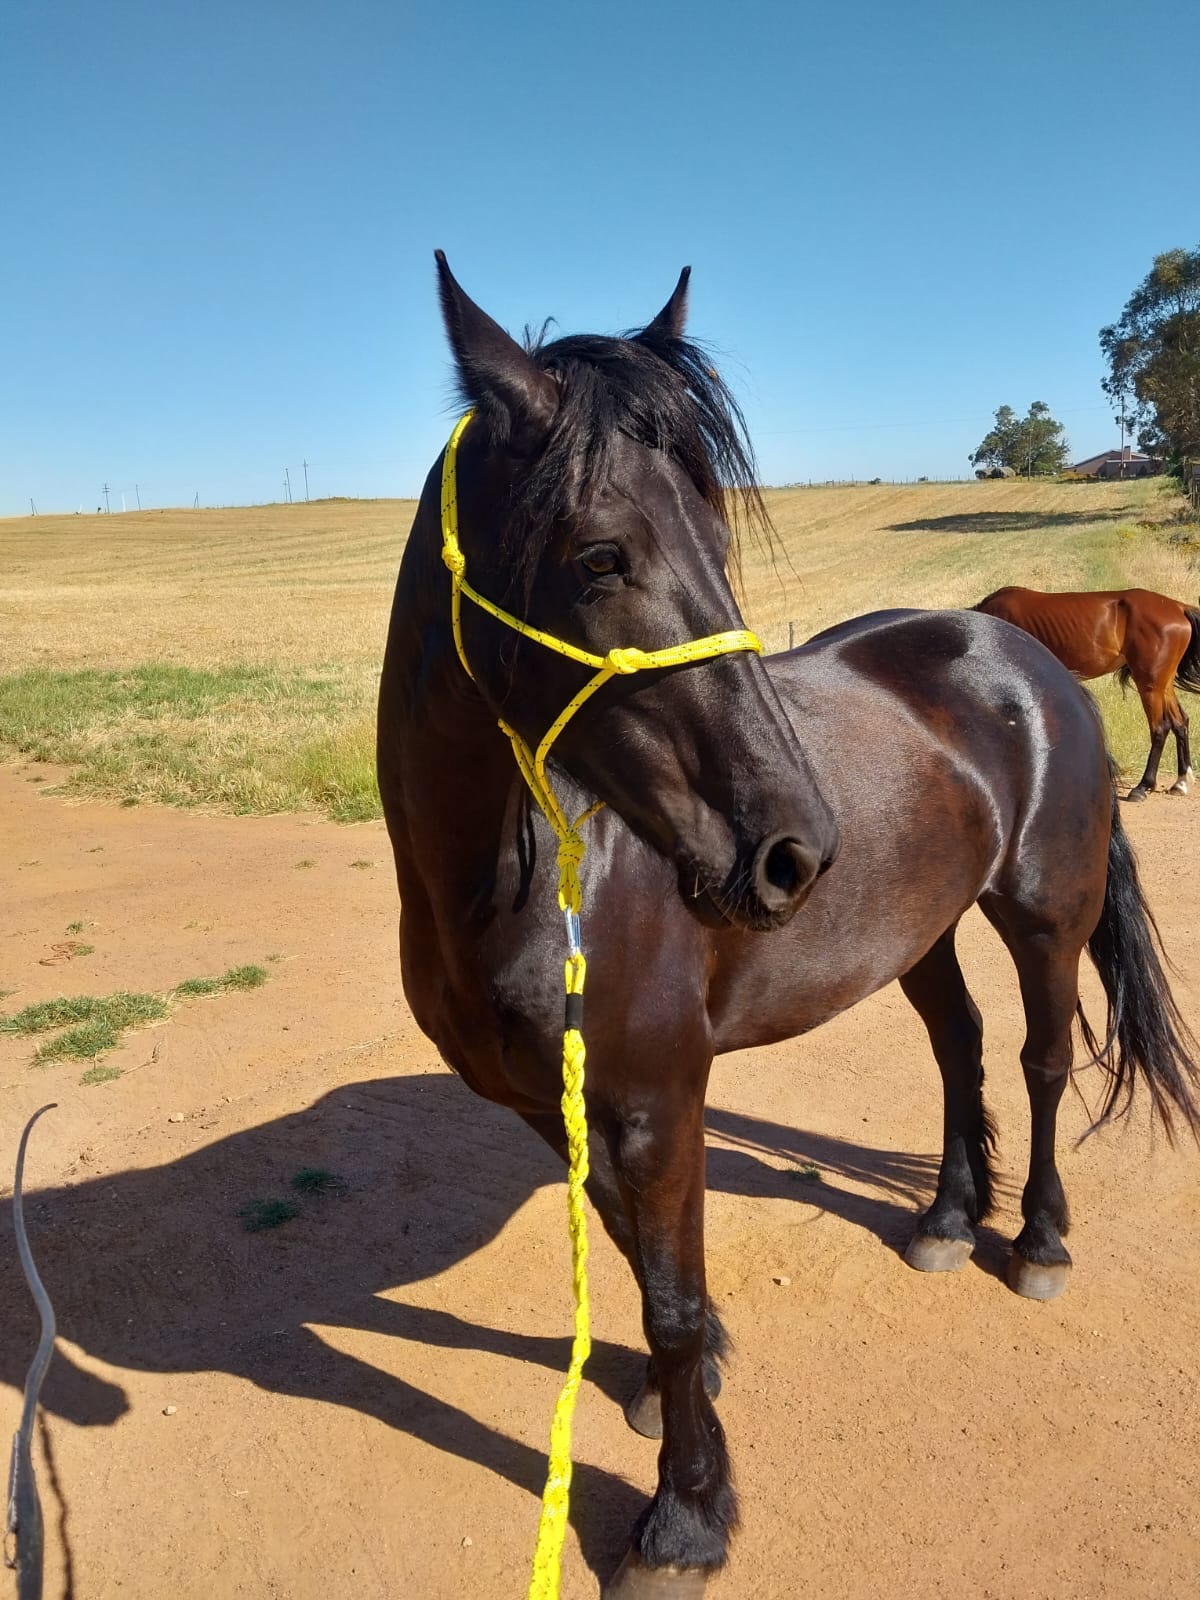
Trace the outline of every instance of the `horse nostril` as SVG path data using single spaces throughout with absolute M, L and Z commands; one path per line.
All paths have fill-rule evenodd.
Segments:
M 768 842 L 759 849 L 755 885 L 761 902 L 771 910 L 782 909 L 794 902 L 809 889 L 821 870 L 823 864 L 818 853 L 796 839 L 785 836 Z

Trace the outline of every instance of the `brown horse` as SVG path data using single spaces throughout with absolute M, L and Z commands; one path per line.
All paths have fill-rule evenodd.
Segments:
M 1081 680 L 1118 672 L 1123 686 L 1132 680 L 1137 688 L 1150 728 L 1151 746 L 1144 776 L 1126 798 L 1131 801 L 1142 801 L 1155 787 L 1161 754 L 1169 733 L 1175 733 L 1178 775 L 1170 793 L 1185 795 L 1192 775 L 1187 716 L 1178 699 L 1176 688 L 1200 694 L 1200 611 L 1148 590 L 1046 593 L 1012 586 L 996 590 L 973 609 L 1002 619 L 1033 635 Z
M 925 1272 L 963 1268 L 991 1202 L 993 1133 L 982 1102 L 982 1024 L 954 952 L 957 923 L 977 903 L 1007 946 L 1018 972 L 1028 1031 L 1020 1057 L 1033 1118 L 1028 1173 L 1008 1278 L 1018 1294 L 1048 1299 L 1068 1283 L 1067 1204 L 1054 1156 L 1057 1107 L 1070 1073 L 1081 952 L 1089 951 L 1109 1001 L 1102 1043 L 1085 1030 L 1089 1053 L 1108 1077 L 1107 1110 L 1123 1108 L 1137 1079 L 1163 1114 L 1200 1129 L 1187 1032 L 1174 1005 L 1114 797 L 1101 727 L 1090 697 L 1034 639 L 989 617 L 963 612 L 884 612 L 844 624 L 783 657 L 740 652 L 611 678 L 566 725 L 554 746 L 554 786 L 570 817 L 605 802 L 588 826 L 583 885 L 588 962 L 586 1103 L 591 1132 L 588 1194 L 639 1283 L 650 1362 L 627 1416 L 638 1432 L 661 1437 L 656 1494 L 637 1523 L 607 1600 L 696 1600 L 724 1560 L 737 1509 L 715 1400 L 726 1336 L 706 1292 L 704 1099 L 713 1056 L 802 1034 L 895 979 L 925 1024 L 944 1085 L 944 1151 L 935 1197 L 915 1225 L 906 1260 Z M 463 555 L 475 593 L 579 652 L 652 651 L 742 627 L 728 578 L 730 486 L 757 482 L 736 407 L 703 350 L 683 336 L 687 275 L 650 325 L 630 337 L 575 336 L 522 348 L 464 294 L 439 255 L 441 302 L 464 396 L 476 408 L 458 449 L 455 495 Z M 400 951 L 404 987 L 418 1024 L 473 1090 L 511 1109 L 562 1154 L 563 949 L 554 834 L 531 800 L 498 718 L 534 747 L 592 675 L 472 602 L 462 609 L 460 658 L 442 530 L 440 462 L 428 478 L 400 566 L 380 690 L 377 769 L 401 896 Z M 451 1170 L 444 1205 L 457 1205 Z

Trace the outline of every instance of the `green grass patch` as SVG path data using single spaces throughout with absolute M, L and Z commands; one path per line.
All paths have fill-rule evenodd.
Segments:
M 820 1169 L 816 1164 L 809 1162 L 789 1170 L 788 1176 L 794 1181 L 808 1183 L 819 1183 L 824 1180 Z
M 63 1060 L 89 1060 L 114 1049 L 120 1041 L 120 1031 L 102 1017 L 68 1029 L 41 1044 L 34 1053 L 34 1064 L 41 1065 Z
M 155 995 L 122 991 L 109 996 L 84 996 L 62 997 L 29 1005 L 11 1017 L 0 1020 L 0 1034 L 33 1035 L 80 1023 L 104 1025 L 116 1032 L 161 1019 L 167 1015 L 169 1008 L 166 1001 Z
M 207 669 L 153 663 L 126 670 L 27 671 L 0 677 L 0 753 L 65 764 L 74 769 L 63 788 L 71 792 L 109 797 L 125 805 L 154 802 L 246 813 L 317 810 L 346 823 L 381 815 L 374 765 L 373 675 L 346 671 L 312 672 L 248 666 Z
M 293 1188 L 303 1194 L 321 1194 L 344 1191 L 348 1186 L 345 1179 L 327 1169 L 316 1167 L 304 1167 L 295 1173 L 290 1180 Z
M 75 935 L 83 932 L 86 925 L 84 921 L 74 921 L 66 926 L 65 932 L 69 935 Z
M 277 1227 L 299 1215 L 301 1207 L 295 1202 L 285 1198 L 260 1198 L 248 1202 L 239 1208 L 238 1216 L 247 1232 L 261 1231 Z
M 173 991 L 174 996 L 182 998 L 204 997 L 236 990 L 246 990 L 261 987 L 268 979 L 269 975 L 265 968 L 254 965 L 244 965 L 229 969 L 221 977 L 199 977 L 183 980 Z
M 81 1075 L 80 1082 L 82 1086 L 91 1086 L 117 1079 L 122 1076 L 121 1068 L 105 1063 L 97 1063 Z
M 177 1000 L 259 988 L 270 976 L 264 967 L 249 964 L 231 968 L 219 977 L 186 979 L 166 996 L 122 991 L 108 996 L 64 996 L 31 1004 L 9 1017 L 0 1019 L 0 1034 L 27 1036 L 52 1033 L 56 1035 L 39 1045 L 33 1057 L 34 1064 L 43 1065 L 58 1061 L 93 1059 L 117 1047 L 125 1031 L 167 1018 Z M 105 1079 L 90 1076 L 83 1081 L 98 1082 Z M 114 1069 L 105 1076 L 120 1075 Z
M 225 986 L 221 978 L 189 978 L 176 986 L 174 993 L 177 997 L 186 998 L 203 997 L 222 992 Z
M 224 983 L 228 989 L 247 990 L 260 987 L 267 982 L 269 975 L 265 969 L 256 965 L 244 965 L 228 970 L 224 976 Z

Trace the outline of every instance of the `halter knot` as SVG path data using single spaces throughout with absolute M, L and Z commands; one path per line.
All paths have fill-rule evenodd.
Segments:
M 445 565 L 455 577 L 461 579 L 465 573 L 466 564 L 465 557 L 459 547 L 444 543 L 442 549 L 442 558 Z
M 608 652 L 606 663 L 616 674 L 629 675 L 642 670 L 647 664 L 646 653 L 635 647 L 615 647 Z
M 574 828 L 558 839 L 557 862 L 559 873 L 559 898 L 560 908 L 578 913 L 582 906 L 582 891 L 578 870 L 585 856 L 587 847 L 585 842 Z

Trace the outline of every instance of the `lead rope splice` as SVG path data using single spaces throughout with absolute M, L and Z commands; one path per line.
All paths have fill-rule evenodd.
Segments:
M 572 1247 L 574 1334 L 570 1361 L 551 1424 L 547 1475 L 527 1600 L 558 1600 L 572 1470 L 572 1421 L 583 1368 L 590 1350 L 590 1307 L 587 1271 L 588 1245 L 584 1190 L 589 1171 L 584 1087 L 586 1051 L 581 1028 L 586 965 L 581 946 L 582 891 L 578 872 L 587 848 L 579 830 L 604 804 L 598 801 L 571 824 L 549 782 L 544 768 L 553 743 L 580 707 L 612 677 L 649 669 L 690 664 L 737 651 L 763 652 L 759 639 L 749 630 L 733 630 L 648 653 L 635 648 L 614 648 L 602 657 L 556 638 L 507 613 L 473 589 L 466 581 L 466 561 L 459 544 L 456 471 L 458 445 L 474 412 L 468 411 L 456 425 L 444 451 L 441 491 L 442 558 L 451 575 L 451 623 L 456 650 L 465 672 L 473 679 L 461 635 L 461 600 L 463 595 L 499 621 L 561 655 L 594 669 L 594 674 L 548 728 L 535 752 L 517 731 L 501 720 L 499 726 L 511 742 L 518 768 L 557 839 L 558 901 L 566 922 L 568 953 L 564 968 L 565 990 L 561 1104 L 568 1145 L 568 1224 Z

